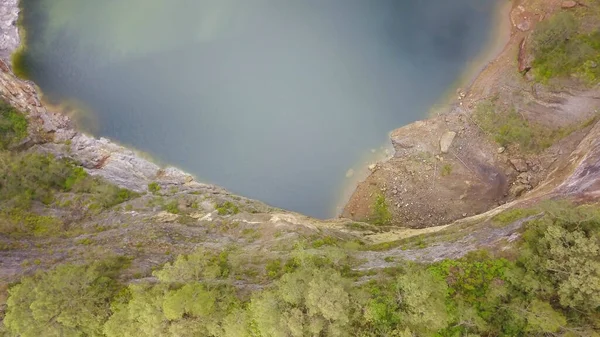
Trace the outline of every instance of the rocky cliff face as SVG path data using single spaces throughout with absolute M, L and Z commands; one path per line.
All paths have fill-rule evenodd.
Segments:
M 358 186 L 344 210 L 343 216 L 368 221 L 377 216 L 375 208 L 377 198 L 384 197 L 392 217 L 391 223 L 417 228 L 439 225 L 484 212 L 511 201 L 576 190 L 589 196 L 597 192 L 575 188 L 579 180 L 575 176 L 585 175 L 586 179 L 597 179 L 596 167 L 598 159 L 595 140 L 597 127 L 591 129 L 600 108 L 600 88 L 585 88 L 570 83 L 565 86 L 544 86 L 536 82 L 526 73 L 531 67 L 530 43 L 532 30 L 539 21 L 555 12 L 577 10 L 572 6 L 565 6 L 562 1 L 545 1 L 526 0 L 513 2 L 510 18 L 512 26 L 510 40 L 501 54 L 482 71 L 469 89 L 458 92 L 449 111 L 433 118 L 397 129 L 390 136 L 396 152 L 391 159 L 376 166 L 370 176 Z M 525 125 L 524 130 L 510 130 L 510 122 L 493 120 L 498 111 L 506 111 L 506 117 Z M 521 146 L 502 146 L 493 139 L 504 138 L 503 132 L 522 142 Z M 568 175 L 573 183 L 561 182 Z M 558 185 L 571 187 L 552 190 Z M 585 161 L 577 160 L 582 156 L 587 157 Z M 587 181 L 586 186 L 597 186 Z
M 389 257 L 428 261 L 461 256 L 473 249 L 503 245 L 511 241 L 524 221 L 517 221 L 501 229 L 490 229 L 489 218 L 512 207 L 534 203 L 540 200 L 565 195 L 577 200 L 596 200 L 600 195 L 600 125 L 591 121 L 600 102 L 599 89 L 587 90 L 551 91 L 530 81 L 517 72 L 525 40 L 538 19 L 547 12 L 535 12 L 539 1 L 529 0 L 516 2 L 511 16 L 514 20 L 511 40 L 500 56 L 486 68 L 469 89 L 459 93 L 450 113 L 400 128 L 391 134 L 396 154 L 390 160 L 376 165 L 370 177 L 359 185 L 344 211 L 344 216 L 360 220 L 371 220 L 377 198 L 383 196 L 385 207 L 392 217 L 388 224 L 418 228 L 436 226 L 422 230 L 373 226 L 344 219 L 321 221 L 270 207 L 260 202 L 233 195 L 218 187 L 197 182 L 192 176 L 175 168 L 162 168 L 132 151 L 106 139 L 97 139 L 77 131 L 68 117 L 53 112 L 44 106 L 33 83 L 16 78 L 10 69 L 8 57 L 20 45 L 16 24 L 18 15 L 17 0 L 0 0 L 0 96 L 25 113 L 29 122 L 29 134 L 17 150 L 49 153 L 74 160 L 91 174 L 111 183 L 140 193 L 141 197 L 100 213 L 73 218 L 73 208 L 54 207 L 52 214 L 76 229 L 67 236 L 44 238 L 0 238 L 0 261 L 0 279 L 8 283 L 39 268 L 111 254 L 125 255 L 133 258 L 132 273 L 145 273 L 176 255 L 189 252 L 200 246 L 211 248 L 234 247 L 267 255 L 285 254 L 298 241 L 315 242 L 359 242 L 365 246 L 355 253 L 365 269 L 385 267 Z M 540 152 L 525 152 L 513 147 L 501 147 L 493 142 L 474 117 L 479 104 L 492 99 L 537 123 L 553 128 L 570 128 L 568 134 Z M 411 245 L 382 252 L 369 252 L 371 246 L 397 242 L 419 235 L 424 238 L 433 233 L 431 245 L 425 248 Z M 560 2 L 548 1 L 543 7 L 547 11 L 560 10 Z M 148 185 L 156 182 L 161 192 L 148 193 Z M 171 211 L 165 211 L 164 205 L 170 205 Z
M 96 139 L 77 131 L 69 118 L 48 110 L 42 103 L 34 83 L 17 79 L 11 72 L 9 64 L 9 57 L 19 46 L 20 41 L 17 28 L 18 14 L 18 0 L 0 0 L 0 57 L 2 61 L 0 65 L 0 95 L 12 105 L 27 113 L 33 129 L 29 138 L 23 143 L 23 147 L 35 147 L 35 150 L 48 152 L 60 156 L 68 155 L 84 166 L 90 174 L 99 176 L 119 186 L 139 192 L 146 191 L 148 183 L 155 181 L 165 185 L 183 188 L 202 188 L 218 190 L 215 186 L 201 184 L 195 181 L 193 177 L 176 168 L 170 167 L 162 169 L 155 164 L 139 156 L 133 151 L 118 145 L 105 138 Z
M 19 46 L 21 41 L 18 32 L 17 25 L 19 9 L 18 6 L 18 0 L 0 0 L 0 29 L 2 33 L 0 36 L 0 56 L 4 61 L 8 60 L 13 51 L 15 51 Z

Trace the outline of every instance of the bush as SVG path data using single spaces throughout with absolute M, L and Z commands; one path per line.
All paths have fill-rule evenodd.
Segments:
M 216 208 L 219 215 L 231 215 L 238 214 L 240 210 L 239 210 L 238 206 L 233 203 L 229 201 L 223 203 Z
M 118 284 L 115 280 L 115 273 L 120 267 L 119 263 L 112 261 L 108 263 L 96 263 L 89 266 L 64 265 L 45 273 L 40 273 L 33 277 L 25 277 L 21 283 L 10 288 L 6 314 L 4 321 L 5 326 L 13 333 L 20 336 L 78 336 L 82 335 L 91 336 L 100 336 L 103 325 L 110 315 L 110 301 L 116 294 L 118 290 Z
M 276 259 L 268 262 L 265 268 L 267 275 L 270 279 L 274 279 L 280 277 L 283 271 L 283 269 L 281 259 Z
M 379 194 L 376 199 L 374 204 L 372 210 L 371 222 L 376 225 L 389 225 L 392 219 L 392 215 L 388 208 L 388 207 L 384 194 Z
M 160 185 L 156 182 L 151 182 L 153 183 L 148 184 L 148 191 L 153 194 L 157 194 L 161 189 Z
M 61 234 L 63 232 L 64 226 L 63 222 L 59 219 L 51 216 L 44 216 L 25 211 L 17 208 L 6 211 L 0 212 L 0 234 L 5 234 L 17 237 L 23 235 L 45 236 Z
M 573 14 L 568 12 L 561 12 L 538 24 L 532 36 L 532 49 L 534 56 L 533 68 L 536 78 L 543 83 L 554 77 L 564 77 L 574 75 L 580 78 L 590 85 L 597 83 L 600 78 L 600 32 L 595 32 L 591 34 L 584 34 L 579 32 L 579 23 Z
M 64 190 L 67 180 L 73 172 L 73 166 L 64 161 L 56 160 L 50 155 L 33 154 L 13 154 L 5 152 L 0 153 L 0 201 L 12 201 L 17 207 L 28 208 L 31 201 L 39 201 L 47 204 L 53 201 L 53 193 Z
M 180 212 L 178 204 L 179 206 L 179 204 L 177 200 L 172 200 L 172 201 L 168 203 L 163 206 L 163 210 L 164 210 L 169 213 L 174 214 L 179 214 Z
M 0 100 L 0 151 L 18 143 L 27 136 L 27 131 L 28 123 L 24 115 L 5 102 Z
M 543 126 L 531 123 L 518 113 L 514 108 L 508 109 L 500 107 L 496 104 L 495 99 L 480 103 L 477 107 L 474 114 L 474 119 L 477 124 L 492 140 L 505 147 L 512 145 L 517 145 L 522 152 L 536 152 L 544 150 L 551 146 L 559 140 L 567 136 L 573 132 L 588 125 L 596 119 L 592 119 L 580 124 L 576 124 L 561 128 L 550 129 Z
M 453 170 L 453 168 L 451 164 L 447 164 L 447 163 L 442 166 L 441 175 L 442 177 L 447 176 L 451 174 Z

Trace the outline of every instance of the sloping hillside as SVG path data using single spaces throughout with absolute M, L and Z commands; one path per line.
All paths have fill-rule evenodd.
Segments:
M 269 206 L 196 181 L 193 177 L 175 168 L 162 168 L 134 152 L 105 139 L 96 139 L 76 131 L 69 119 L 45 107 L 33 83 L 17 79 L 6 60 L 19 44 L 16 26 L 16 0 L 0 0 L 1 27 L 0 95 L 4 102 L 0 108 L 0 336 L 489 336 L 599 336 L 600 320 L 600 125 L 596 118 L 600 103 L 600 3 L 593 0 L 576 2 L 531 0 L 515 1 L 511 14 L 513 30 L 509 44 L 468 89 L 460 93 L 451 112 L 395 131 L 391 138 L 397 153 L 391 160 L 379 164 L 350 200 L 344 215 L 360 221 L 346 219 L 318 220 Z

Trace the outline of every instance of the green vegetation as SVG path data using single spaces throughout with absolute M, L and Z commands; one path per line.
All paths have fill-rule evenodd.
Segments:
M 13 70 L 14 74 L 18 77 L 22 79 L 29 79 L 29 65 L 28 61 L 27 48 L 22 44 L 11 56 L 11 63 Z
M 27 136 L 27 130 L 28 124 L 25 116 L 3 101 L 0 101 L 0 150 L 6 149 L 17 144 Z
M 339 240 L 333 237 L 329 236 L 324 236 L 326 237 L 316 239 L 312 241 L 311 246 L 314 248 L 319 248 L 325 246 L 338 246 L 339 242 Z
M 151 182 L 153 183 L 148 184 L 148 191 L 153 194 L 157 194 L 161 189 L 160 185 L 156 182 Z
M 10 288 L 5 321 L 8 336 L 62 335 L 69 336 L 252 336 L 503 336 L 571 335 L 590 336 L 600 327 L 600 210 L 597 206 L 576 207 L 559 204 L 549 208 L 543 217 L 530 221 L 515 255 L 509 259 L 495 257 L 484 251 L 475 252 L 460 260 L 446 260 L 428 265 L 397 262 L 397 267 L 385 270 L 366 282 L 355 282 L 361 275 L 350 271 L 344 251 L 337 249 L 313 252 L 297 248 L 286 264 L 280 257 L 267 263 L 263 273 L 274 282 L 261 290 L 241 291 L 233 283 L 249 282 L 252 271 L 238 272 L 245 263 L 236 262 L 229 252 L 216 253 L 205 250 L 182 256 L 153 273 L 158 282 L 141 281 L 122 286 L 117 280 L 121 263 L 95 263 L 89 266 L 64 265 L 50 271 L 26 278 Z
M 239 207 L 235 204 L 229 201 L 227 201 L 217 206 L 216 209 L 219 215 L 232 215 L 237 214 L 240 212 Z
M 13 209 L 9 211 L 0 211 L 0 234 L 8 234 L 14 237 L 18 237 L 24 235 L 33 235 L 37 237 L 46 236 L 62 232 L 65 226 L 61 220 L 52 216 L 46 216 L 40 215 L 19 209 Z
M 474 252 L 459 260 L 446 260 L 428 265 L 407 263 L 393 258 L 385 259 L 397 266 L 383 270 L 366 282 L 356 282 L 363 274 L 352 272 L 348 264 L 350 260 L 341 249 L 331 247 L 314 252 L 297 248 L 286 262 L 281 257 L 267 262 L 262 272 L 272 283 L 259 289 L 233 286 L 255 281 L 257 273 L 247 268 L 247 263 L 227 252 L 217 253 L 202 249 L 188 255 L 182 255 L 153 273 L 157 281 L 141 281 L 125 284 L 117 281 L 126 260 L 110 260 L 85 266 L 67 265 L 28 277 L 10 288 L 4 324 L 7 336 L 33 336 L 46 335 L 69 336 L 236 336 L 452 336 L 593 336 L 600 325 L 600 208 L 593 206 L 575 207 L 563 204 L 553 204 L 540 217 L 529 222 L 517 250 L 507 258 L 495 257 L 484 251 Z M 503 219 L 523 217 L 527 210 L 515 210 L 504 213 Z
M 593 118 L 580 124 L 575 124 L 567 127 L 551 129 L 528 121 L 513 108 L 508 109 L 497 104 L 496 99 L 492 99 L 478 104 L 474 114 L 474 119 L 478 126 L 496 142 L 501 145 L 506 147 L 512 145 L 518 146 L 521 151 L 528 152 L 536 152 L 541 151 L 549 147 L 561 139 L 569 135 L 576 130 L 589 126 L 596 119 Z
M 589 33 L 581 29 L 581 19 L 569 12 L 560 12 L 549 19 L 538 24 L 532 36 L 532 48 L 535 59 L 533 65 L 534 74 L 539 81 L 544 82 L 556 77 L 565 77 L 573 75 L 580 78 L 589 85 L 597 84 L 600 79 L 600 33 L 598 25 L 600 15 L 595 14 L 595 28 Z
M 45 204 L 50 204 L 55 200 L 54 195 L 61 192 L 68 192 L 83 193 L 91 195 L 94 202 L 101 208 L 108 208 L 136 197 L 136 193 L 110 185 L 106 184 L 95 178 L 88 175 L 84 169 L 64 159 L 57 160 L 53 156 L 33 153 L 22 153 L 0 152 L 0 201 L 4 201 L 8 204 L 18 208 L 29 209 L 32 202 L 41 202 Z
M 11 151 L 7 149 L 17 144 L 27 136 L 28 121 L 22 114 L 4 103 L 0 101 L 0 203 L 0 234 L 9 234 L 13 236 L 31 235 L 38 236 L 56 235 L 65 231 L 66 227 L 63 221 L 49 214 L 43 214 L 43 209 L 47 209 L 54 203 L 59 207 L 84 207 L 87 212 L 111 208 L 116 205 L 137 197 L 136 193 L 107 184 L 96 178 L 89 176 L 83 168 L 66 159 L 56 159 L 52 155 Z M 73 205 L 73 201 L 69 198 L 60 200 L 68 193 L 78 194 L 80 200 L 85 200 L 84 204 Z M 35 213 L 32 206 L 37 206 Z
M 32 277 L 25 277 L 20 283 L 10 289 L 7 304 L 9 308 L 4 319 L 4 324 L 12 334 L 25 337 L 36 336 L 101 336 L 103 325 L 111 314 L 110 301 L 117 297 L 120 286 L 116 280 L 117 273 L 127 262 L 121 259 L 115 259 L 84 266 L 64 265 L 45 273 L 39 273 Z
M 500 226 L 505 226 L 513 223 L 518 220 L 522 219 L 539 214 L 541 214 L 541 211 L 536 209 L 530 209 L 514 208 L 516 209 L 511 209 L 503 212 L 493 217 L 492 220 L 493 224 Z
M 388 208 L 387 202 L 384 194 L 381 193 L 376 196 L 375 202 L 372 208 L 372 215 L 370 219 L 370 222 L 376 225 L 389 225 L 392 219 L 392 215 Z
M 447 176 L 451 174 L 453 170 L 453 168 L 451 164 L 446 163 L 446 164 L 443 165 L 441 171 L 441 176 Z
M 164 205 L 163 206 L 163 210 L 169 213 L 174 214 L 180 214 L 179 203 L 177 200 L 172 200 L 172 201 Z

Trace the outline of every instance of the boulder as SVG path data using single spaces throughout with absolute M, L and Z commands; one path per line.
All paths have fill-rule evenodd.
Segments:
M 441 137 L 440 142 L 440 149 L 442 153 L 448 153 L 449 150 L 456 136 L 456 132 L 450 131 L 448 132 L 447 132 Z
M 570 0 L 568 1 L 564 1 L 561 3 L 561 7 L 565 9 L 567 9 L 572 8 L 577 6 L 579 4 L 575 1 Z
M 516 170 L 519 172 L 525 172 L 528 170 L 528 166 L 525 160 L 523 159 L 517 158 L 515 159 L 510 159 L 510 162 L 515 169 Z

